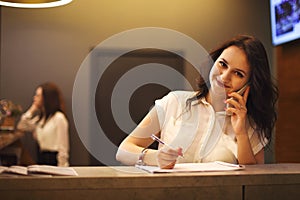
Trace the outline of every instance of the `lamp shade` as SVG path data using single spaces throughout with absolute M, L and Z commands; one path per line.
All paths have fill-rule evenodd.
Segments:
M 71 2 L 73 0 L 1 0 L 0 3 L 1 6 L 5 6 L 21 8 L 44 8 L 55 7 L 65 5 Z

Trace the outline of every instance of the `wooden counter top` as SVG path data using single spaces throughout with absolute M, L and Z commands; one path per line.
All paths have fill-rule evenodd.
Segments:
M 136 168 L 123 166 L 117 167 L 73 167 L 79 175 L 70 177 L 65 176 L 45 177 L 19 176 L 8 177 L 0 176 L 0 196 L 7 197 L 4 199 L 15 199 L 19 197 L 27 197 L 24 199 L 58 199 L 60 198 L 69 199 L 160 199 L 167 197 L 173 199 L 198 199 L 202 198 L 211 199 L 280 199 L 297 199 L 300 195 L 300 164 L 267 164 L 265 165 L 251 165 L 240 171 L 214 172 L 181 173 L 151 174 Z

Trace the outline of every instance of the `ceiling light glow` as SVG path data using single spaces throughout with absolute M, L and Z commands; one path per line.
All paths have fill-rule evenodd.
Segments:
M 67 4 L 71 2 L 73 0 L 2 0 L 1 2 L 0 0 L 0 5 L 3 6 L 13 7 L 20 8 L 46 8 L 62 6 Z

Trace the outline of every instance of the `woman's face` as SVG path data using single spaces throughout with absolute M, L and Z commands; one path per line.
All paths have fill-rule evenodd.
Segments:
M 42 88 L 40 87 L 39 86 L 36 90 L 36 92 L 33 98 L 33 102 L 36 107 L 41 108 L 43 107 L 43 101 Z
M 250 67 L 246 55 L 243 50 L 235 46 L 231 46 L 226 48 L 215 62 L 213 67 L 210 73 L 210 78 L 211 88 L 214 93 L 219 94 L 227 94 L 238 90 L 245 85 L 248 81 L 250 77 Z

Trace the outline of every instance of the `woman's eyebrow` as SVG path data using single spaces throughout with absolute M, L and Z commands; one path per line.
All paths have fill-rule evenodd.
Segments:
M 227 63 L 226 59 L 222 58 L 221 59 L 224 63 L 228 65 L 228 61 Z

